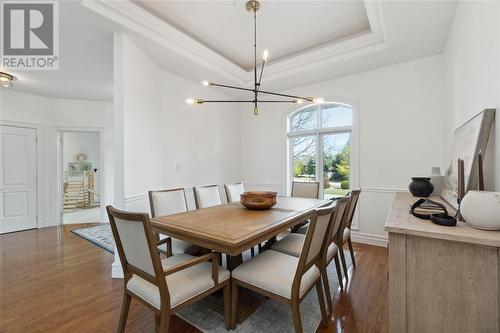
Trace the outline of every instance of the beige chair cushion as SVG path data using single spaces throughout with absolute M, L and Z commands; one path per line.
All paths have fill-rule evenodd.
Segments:
M 226 187 L 226 191 L 228 202 L 235 202 L 240 201 L 240 194 L 244 192 L 244 188 L 242 183 L 237 183 L 239 184 L 226 184 L 225 189 Z
M 338 251 L 338 247 L 333 243 L 331 243 L 327 250 L 327 263 L 328 263 L 332 260 L 334 256 Z
M 350 235 L 351 233 L 349 228 L 345 228 L 343 234 L 343 243 L 345 243 L 350 237 Z
M 305 239 L 305 235 L 296 233 L 293 233 L 288 235 L 276 243 L 272 246 L 272 250 L 273 250 L 299 258 L 304 244 Z
M 166 280 L 170 296 L 170 302 L 172 308 L 206 291 L 214 286 L 214 282 L 212 278 L 212 262 L 203 262 L 194 266 L 185 269 L 167 276 Z M 134 274 L 127 284 L 127 289 L 158 309 L 160 309 L 161 304 L 159 290 L 156 286 Z M 164 269 L 182 263 L 195 257 L 185 254 L 179 254 L 162 260 L 162 265 Z M 224 268 L 219 266 L 219 283 L 229 279 L 230 273 Z
M 197 207 L 198 209 L 202 208 L 206 208 L 214 206 L 221 205 L 222 203 L 218 186 L 209 186 L 205 187 L 194 187 L 194 194 L 197 200 Z
M 291 299 L 291 294 L 292 286 L 299 260 L 298 258 L 272 250 L 268 250 L 260 254 L 245 262 L 232 271 L 232 277 L 238 280 L 265 290 L 272 293 Z M 318 268 L 314 265 L 303 275 L 300 288 L 300 297 L 316 282 L 320 275 Z
M 300 253 L 301 253 L 305 238 L 305 236 L 301 234 L 294 233 L 287 236 L 276 243 L 272 246 L 272 250 L 273 250 L 296 257 L 300 257 Z M 328 247 L 327 254 L 327 261 L 330 262 L 338 251 L 338 247 L 333 243 Z
M 317 182 L 293 182 L 292 185 L 292 189 L 291 196 L 294 197 L 312 198 L 317 199 L 319 194 L 319 183 Z

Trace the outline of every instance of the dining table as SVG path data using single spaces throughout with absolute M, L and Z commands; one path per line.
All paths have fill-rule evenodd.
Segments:
M 330 204 L 331 200 L 278 196 L 276 205 L 266 210 L 252 210 L 245 207 L 239 202 L 235 202 L 163 216 L 154 217 L 151 222 L 155 231 L 198 246 L 205 249 L 229 255 L 230 259 L 226 266 L 231 271 L 243 262 L 242 253 L 260 244 L 265 243 L 264 249 L 269 248 L 278 235 L 307 220 L 315 209 Z M 211 299 L 216 311 L 223 313 L 222 299 Z M 250 315 L 248 312 L 245 316 L 238 315 L 240 322 Z M 241 305 L 252 301 L 242 299 Z M 244 298 L 249 293 L 242 293 L 239 298 Z

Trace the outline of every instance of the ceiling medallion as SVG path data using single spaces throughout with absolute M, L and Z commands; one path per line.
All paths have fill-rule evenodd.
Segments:
M 0 72 L 0 86 L 5 87 L 11 87 L 13 86 L 12 81 L 16 80 L 16 77 L 10 74 L 4 72 Z
M 259 76 L 257 69 L 257 37 L 256 14 L 260 7 L 260 3 L 256 0 L 251 0 L 246 3 L 246 9 L 253 14 L 254 28 L 254 87 L 253 89 L 215 83 L 207 81 L 203 81 L 203 86 L 211 86 L 246 91 L 253 94 L 253 100 L 206 100 L 199 98 L 185 100 L 189 104 L 220 103 L 250 103 L 254 104 L 253 114 L 258 117 L 259 113 L 259 103 L 290 103 L 301 104 L 305 101 L 309 102 L 320 103 L 324 101 L 320 98 L 310 97 L 304 97 L 267 91 L 261 90 L 260 88 L 265 64 L 268 62 L 269 54 L 268 50 L 263 50 L 262 63 Z M 281 100 L 265 100 L 259 99 L 261 94 L 288 98 Z

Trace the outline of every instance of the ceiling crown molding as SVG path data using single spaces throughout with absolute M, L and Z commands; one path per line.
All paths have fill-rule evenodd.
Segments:
M 127 30 L 141 35 L 171 50 L 240 85 L 251 85 L 253 81 L 253 69 L 248 71 L 211 49 L 130 1 L 83 0 L 82 4 L 86 7 L 122 26 Z M 386 47 L 386 38 L 380 0 L 365 0 L 364 3 L 370 27 L 370 31 L 356 35 L 271 62 L 266 67 L 266 83 L 274 80 L 364 54 L 374 52 Z

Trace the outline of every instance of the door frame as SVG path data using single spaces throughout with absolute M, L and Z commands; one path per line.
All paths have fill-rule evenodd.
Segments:
M 35 169 L 36 171 L 35 180 L 36 219 L 36 229 L 43 227 L 40 214 L 43 210 L 42 209 L 42 202 L 41 198 L 43 198 L 42 187 L 38 184 L 40 184 L 40 178 L 43 173 L 42 167 L 44 163 L 44 154 L 41 153 L 44 142 L 44 138 L 43 131 L 44 128 L 42 124 L 23 122 L 4 120 L 0 120 L 0 125 L 22 128 L 34 129 L 36 133 L 35 135 L 36 139 L 35 152 L 36 155 L 35 160 L 36 165 Z
M 64 132 L 96 133 L 99 134 L 99 152 L 100 164 L 99 169 L 101 170 L 100 181 L 100 191 L 101 195 L 100 200 L 100 212 L 101 222 L 105 224 L 106 218 L 105 208 L 107 195 L 105 191 L 106 187 L 106 171 L 104 137 L 104 127 L 85 127 L 63 126 L 57 126 L 52 128 L 53 136 L 56 147 L 55 152 L 56 156 L 53 160 L 55 165 L 50 166 L 56 171 L 52 180 L 56 190 L 55 197 L 56 199 L 53 206 L 56 225 L 61 225 L 63 222 L 62 216 L 63 212 L 63 190 L 62 186 L 63 164 L 63 154 L 61 142 L 62 136 Z

